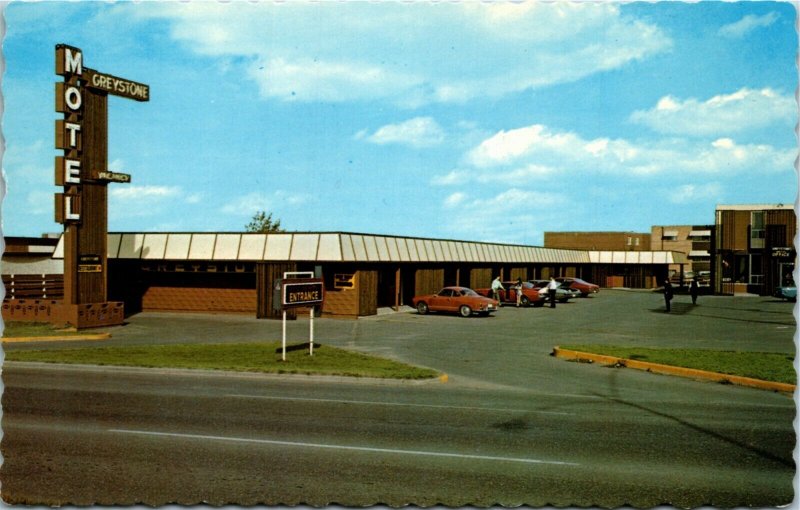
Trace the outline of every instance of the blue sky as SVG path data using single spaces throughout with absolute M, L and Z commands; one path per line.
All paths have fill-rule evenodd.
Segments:
M 343 231 L 541 245 L 544 231 L 650 230 L 652 225 L 713 223 L 716 204 L 793 203 L 797 194 L 794 90 L 797 85 L 795 11 L 793 4 L 768 2 L 632 3 L 438 3 L 340 2 L 320 3 L 14 2 L 5 8 L 3 111 L 5 197 L 1 208 L 4 234 L 33 236 L 62 230 L 53 220 L 54 146 L 54 48 L 59 42 L 82 48 L 86 67 L 151 85 L 151 102 L 141 103 L 117 97 L 109 99 L 109 170 L 132 174 L 131 183 L 109 185 L 109 230 L 113 231 L 241 231 L 257 210 L 271 211 L 289 231 Z

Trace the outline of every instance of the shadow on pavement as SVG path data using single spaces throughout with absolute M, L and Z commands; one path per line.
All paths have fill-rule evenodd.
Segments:
M 757 323 L 794 326 L 796 324 L 793 318 L 786 320 L 772 320 L 748 318 L 720 315 L 712 313 L 706 313 L 715 309 L 725 308 L 739 312 L 746 311 L 750 311 L 762 313 L 762 310 L 744 310 L 736 308 L 695 305 L 688 303 L 673 303 L 669 315 L 689 315 L 710 318 L 749 323 Z M 651 308 L 650 312 L 656 314 L 667 314 L 666 309 L 662 306 L 657 308 Z M 787 316 L 784 312 L 782 315 Z
M 685 420 L 636 403 L 628 402 L 617 397 L 604 395 L 594 392 L 592 394 L 596 396 L 612 402 L 630 407 L 670 420 L 694 431 L 699 432 L 751 452 L 761 457 L 781 464 L 791 468 L 795 468 L 795 461 L 790 457 L 780 456 L 737 439 L 726 436 L 720 433 L 689 422 Z

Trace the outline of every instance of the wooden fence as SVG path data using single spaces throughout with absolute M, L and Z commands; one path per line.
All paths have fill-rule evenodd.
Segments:
M 2 278 L 6 293 L 5 299 L 34 299 L 57 300 L 63 299 L 64 293 L 64 279 L 62 274 L 9 274 L 7 275 L 2 275 Z

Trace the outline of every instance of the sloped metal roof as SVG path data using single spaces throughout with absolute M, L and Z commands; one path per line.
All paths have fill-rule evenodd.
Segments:
M 172 260 L 344 262 L 395 262 L 399 263 L 446 262 L 481 263 L 536 263 L 581 264 L 606 262 L 648 264 L 681 263 L 674 259 L 678 252 L 598 252 L 517 245 L 351 233 L 282 233 L 266 234 L 244 233 L 134 233 L 108 233 L 108 258 L 113 259 Z M 54 258 L 63 258 L 63 236 L 54 253 Z

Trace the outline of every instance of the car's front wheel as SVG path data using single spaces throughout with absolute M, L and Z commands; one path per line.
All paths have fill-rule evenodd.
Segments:
M 468 305 L 463 305 L 459 308 L 459 312 L 462 317 L 470 317 L 472 314 L 472 310 Z
M 424 315 L 428 313 L 429 309 L 428 305 L 424 302 L 420 302 L 417 306 L 417 310 L 419 314 Z
M 523 295 L 520 300 L 522 305 L 526 307 L 530 306 L 530 299 L 526 296 Z

